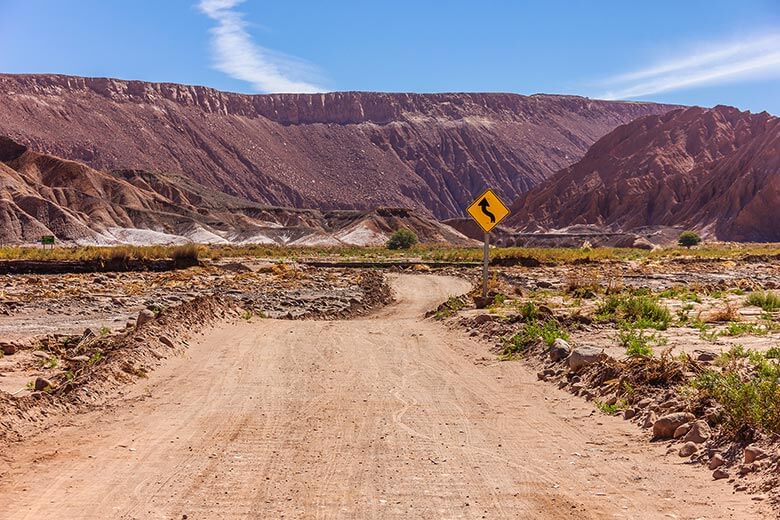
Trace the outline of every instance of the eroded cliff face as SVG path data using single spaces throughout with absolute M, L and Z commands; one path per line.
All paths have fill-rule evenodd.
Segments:
M 322 94 L 247 95 L 226 93 L 203 87 L 52 75 L 0 75 L 0 132 L 37 151 L 81 161 L 98 170 L 128 169 L 179 172 L 196 182 L 228 194 L 270 205 L 325 209 L 369 209 L 381 206 L 407 207 L 440 218 L 460 216 L 473 195 L 489 184 L 509 201 L 582 157 L 592 143 L 618 126 L 644 115 L 664 113 L 675 107 L 653 104 L 598 101 L 568 96 L 493 94 L 397 94 L 346 92 Z
M 569 226 L 587 224 L 615 230 L 628 230 L 648 226 L 668 226 L 694 228 L 722 240 L 749 241 L 780 241 L 780 227 L 776 216 L 780 203 L 780 119 L 766 113 L 754 114 L 719 105 L 712 109 L 695 107 L 673 111 L 661 116 L 648 116 L 618 128 L 595 143 L 582 160 L 554 176 L 518 199 L 509 223 L 525 230 L 561 229 Z
M 43 235 L 54 235 L 61 241 L 82 244 L 109 244 L 124 243 L 143 244 L 196 242 L 217 244 L 240 243 L 294 245 L 382 245 L 394 231 L 404 227 L 413 230 L 423 242 L 467 245 L 473 242 L 454 229 L 435 220 L 404 209 L 378 208 L 371 211 L 298 209 L 266 206 L 208 188 L 181 174 L 152 172 L 140 170 L 99 171 L 80 163 L 33 151 L 0 135 L 0 244 L 21 244 L 38 242 Z

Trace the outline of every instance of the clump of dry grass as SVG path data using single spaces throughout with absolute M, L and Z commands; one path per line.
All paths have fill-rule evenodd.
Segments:
M 712 309 L 706 313 L 700 310 L 697 316 L 697 320 L 704 323 L 732 322 L 741 320 L 738 306 L 730 302 L 726 302 L 723 306 Z

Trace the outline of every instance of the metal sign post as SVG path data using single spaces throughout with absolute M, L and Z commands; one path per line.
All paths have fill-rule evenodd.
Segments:
M 485 232 L 484 239 L 483 250 L 483 254 L 482 291 L 482 295 L 483 299 L 487 298 L 488 288 L 488 281 L 489 275 L 488 271 L 489 261 L 489 232 Z
M 487 189 L 484 193 L 475 199 L 467 209 L 468 213 L 483 230 L 485 232 L 484 236 L 483 251 L 482 295 L 483 299 L 487 298 L 488 287 L 489 245 L 489 232 L 501 222 L 505 217 L 509 215 L 510 211 L 506 206 L 491 189 Z

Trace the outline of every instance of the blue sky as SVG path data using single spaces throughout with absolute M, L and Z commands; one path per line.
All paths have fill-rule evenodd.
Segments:
M 256 0 L 75 1 L 49 0 L 0 0 L 0 72 L 29 73 L 45 72 L 199 84 L 237 92 L 349 90 L 437 92 L 448 91 L 497 91 L 529 94 L 542 92 L 702 105 L 729 104 L 744 109 L 780 114 L 780 0 L 615 2 L 581 1 L 387 1 L 271 2 Z

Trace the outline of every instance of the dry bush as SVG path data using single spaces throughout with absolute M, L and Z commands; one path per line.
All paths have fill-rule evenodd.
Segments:
M 732 322 L 741 320 L 738 306 L 737 306 L 731 302 L 727 302 L 721 307 L 712 309 L 705 314 L 703 311 L 698 311 L 697 320 L 703 323 Z

